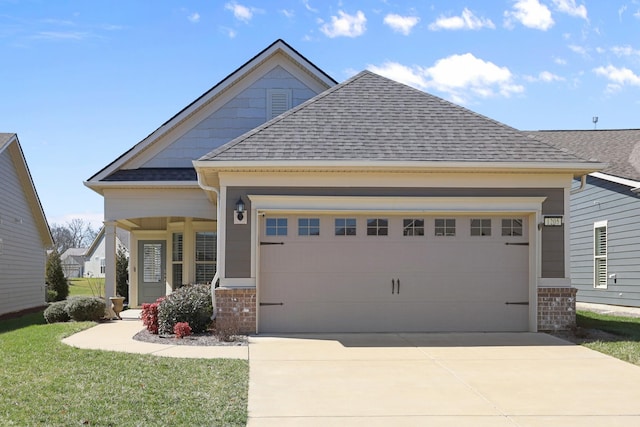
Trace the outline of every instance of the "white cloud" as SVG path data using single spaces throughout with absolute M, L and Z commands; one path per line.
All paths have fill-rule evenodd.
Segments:
M 200 20 L 200 15 L 196 12 L 194 12 L 194 13 L 188 16 L 187 18 L 190 22 L 194 23 L 198 23 Z
M 78 41 L 93 37 L 90 33 L 84 32 L 80 32 L 70 31 L 66 32 L 62 31 L 42 31 L 31 37 L 34 39 L 49 40 L 55 40 L 59 41 L 66 40 L 74 40 Z
M 640 50 L 635 49 L 628 45 L 624 45 L 626 46 L 615 46 L 611 48 L 611 51 L 616 55 L 620 57 L 625 56 L 640 56 Z
M 232 39 L 236 37 L 237 35 L 237 31 L 231 28 L 227 27 L 220 27 L 220 31 L 226 35 L 228 37 Z
M 253 17 L 253 13 L 252 9 L 242 5 L 235 2 L 225 3 L 225 9 L 229 10 L 233 12 L 235 18 L 241 21 L 245 22 L 249 22 Z
M 512 75 L 508 68 L 498 66 L 490 62 L 477 58 L 469 53 L 461 55 L 453 55 L 439 60 L 430 68 L 416 67 L 410 67 L 394 62 L 388 62 L 379 67 L 375 66 L 367 67 L 372 71 L 417 88 L 423 90 L 433 89 L 446 94 L 455 102 L 463 104 L 469 102 L 473 98 L 484 98 L 496 96 L 510 97 L 511 95 L 523 92 L 525 88 L 514 83 Z
M 513 28 L 514 24 L 513 23 L 514 20 L 519 22 L 526 27 L 546 31 L 554 25 L 550 10 L 548 9 L 546 5 L 540 3 L 539 0 L 519 0 L 513 5 L 513 10 L 504 12 L 505 20 L 505 26 L 508 28 Z
M 587 48 L 577 45 L 568 45 L 568 48 L 575 53 L 579 54 L 586 57 L 588 54 Z
M 311 12 L 314 13 L 318 13 L 319 11 L 318 9 L 311 7 L 308 0 L 303 0 L 303 3 L 306 9 Z
M 295 16 L 295 12 L 293 9 L 289 10 L 285 9 L 282 9 L 280 12 L 287 18 L 291 19 L 292 18 Z
M 415 16 L 402 16 L 395 14 L 389 14 L 384 17 L 384 23 L 390 27 L 396 32 L 400 32 L 405 35 L 409 35 L 412 29 L 420 20 L 420 18 Z
M 429 29 L 434 31 L 443 29 L 444 30 L 457 30 L 461 29 L 476 30 L 484 28 L 489 28 L 494 29 L 495 27 L 494 23 L 489 19 L 475 16 L 468 8 L 464 8 L 462 12 L 461 16 L 455 16 L 449 17 L 441 16 L 434 22 L 429 25 Z
M 532 82 L 538 82 L 549 83 L 557 81 L 562 81 L 566 80 L 562 77 L 552 73 L 548 71 L 542 71 L 536 76 L 526 76 L 524 77 L 527 81 Z
M 366 30 L 366 17 L 362 11 L 357 11 L 355 15 L 350 15 L 340 10 L 338 13 L 339 16 L 331 16 L 331 23 L 326 23 L 321 26 L 320 30 L 328 37 L 333 38 L 341 36 L 352 37 L 356 37 L 362 35 Z
M 609 80 L 607 87 L 607 92 L 614 92 L 620 90 L 625 85 L 640 86 L 640 76 L 635 74 L 632 70 L 624 67 L 620 68 L 609 65 L 605 67 L 598 67 L 593 70 L 596 75 L 602 76 Z
M 566 65 L 567 63 L 567 61 L 563 58 L 554 58 L 554 63 L 558 64 L 559 65 Z
M 578 6 L 574 0 L 552 0 L 557 10 L 563 13 L 569 14 L 571 16 L 578 17 L 583 19 L 588 20 L 586 7 L 582 4 Z

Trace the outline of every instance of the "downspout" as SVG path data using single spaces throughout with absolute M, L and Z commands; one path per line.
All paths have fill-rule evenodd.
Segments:
M 571 190 L 570 193 L 571 195 L 576 194 L 584 190 L 584 189 L 586 185 L 587 176 L 586 174 L 581 176 L 581 182 L 579 187 Z
M 219 281 L 219 259 L 218 259 L 220 251 L 219 250 L 220 243 L 216 237 L 216 273 L 215 273 L 211 283 L 211 296 L 213 308 L 213 313 L 210 320 L 214 320 L 216 316 L 215 284 Z M 216 228 L 218 228 L 220 215 L 220 194 L 218 190 L 214 187 L 204 184 L 201 173 L 197 170 L 198 184 L 203 190 L 208 191 L 214 192 L 216 195 Z

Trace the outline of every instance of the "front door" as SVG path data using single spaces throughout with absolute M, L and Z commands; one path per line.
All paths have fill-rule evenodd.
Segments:
M 166 269 L 166 245 L 165 241 L 150 241 L 147 240 L 138 242 L 138 260 L 138 302 L 141 306 L 144 303 L 153 303 L 158 298 L 165 295 Z

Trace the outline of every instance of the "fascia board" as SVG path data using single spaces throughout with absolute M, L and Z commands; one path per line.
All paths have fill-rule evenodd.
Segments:
M 99 182 L 83 181 L 85 186 L 101 194 L 103 189 L 124 188 L 184 188 L 195 189 L 200 188 L 196 181 L 123 181 Z
M 640 191 L 640 181 L 631 180 L 611 175 L 598 172 L 594 172 L 589 174 L 589 175 L 594 177 L 600 179 L 631 187 L 631 191 L 636 192 Z

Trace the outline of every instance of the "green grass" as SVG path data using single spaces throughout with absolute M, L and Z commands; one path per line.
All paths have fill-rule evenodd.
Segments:
M 69 296 L 104 296 L 104 286 L 105 278 L 84 278 L 73 278 L 69 279 Z
M 245 426 L 247 419 L 248 379 L 248 363 L 244 361 L 220 359 L 180 359 L 112 352 L 75 349 L 59 342 L 62 338 L 92 326 L 91 322 L 77 323 L 42 324 L 42 312 L 0 322 L 0 357 L 3 367 L 0 371 L 0 426 L 67 426 L 80 425 L 103 426 L 147 426 L 152 425 L 175 426 Z
M 589 329 L 596 329 L 610 333 L 615 335 L 614 339 L 608 340 L 600 340 L 582 343 L 584 346 L 634 364 L 640 365 L 640 318 L 636 318 L 606 315 L 590 312 L 581 311 L 577 313 L 577 324 L 580 328 Z

